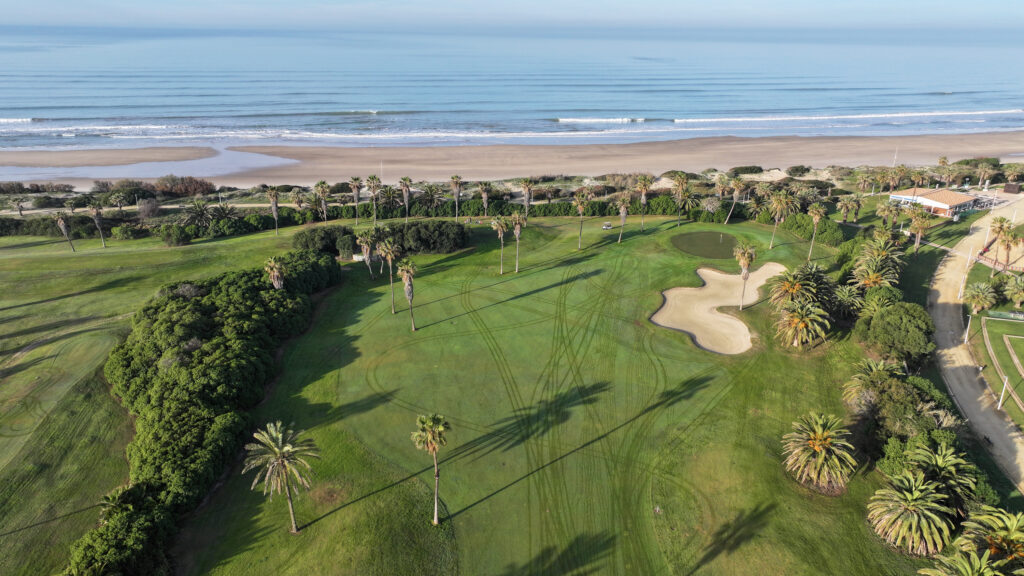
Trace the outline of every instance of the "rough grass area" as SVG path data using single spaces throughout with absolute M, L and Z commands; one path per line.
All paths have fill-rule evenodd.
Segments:
M 797 416 L 813 409 L 842 413 L 838 390 L 860 352 L 846 341 L 834 341 L 800 353 L 777 348 L 765 302 L 749 307 L 742 316 L 760 338 L 750 352 L 728 357 L 699 350 L 687 335 L 653 325 L 647 319 L 661 304 L 661 289 L 699 284 L 695 269 L 704 262 L 671 246 L 670 238 L 682 230 L 717 230 L 756 241 L 761 248 L 757 265 L 771 260 L 793 265 L 805 259 L 808 245 L 780 230 L 776 250 L 766 251 L 772 228 L 748 223 L 725 226 L 688 224 L 677 230 L 672 219 L 648 218 L 648 232 L 640 234 L 638 218 L 631 217 L 622 245 L 615 243 L 618 230 L 600 231 L 602 220 L 586 220 L 583 251 L 576 251 L 577 220 L 533 219 L 523 237 L 521 273 L 512 274 L 515 245 L 510 234 L 505 246 L 505 276 L 498 276 L 499 243 L 491 229 L 475 227 L 473 248 L 449 256 L 416 256 L 416 333 L 410 333 L 408 313 L 399 290 L 397 316 L 391 316 L 387 281 L 369 281 L 361 264 L 348 271 L 346 285 L 329 296 L 311 330 L 288 346 L 279 380 L 258 412 L 257 422 L 280 419 L 307 430 L 325 454 L 316 465 L 316 489 L 299 497 L 297 514 L 305 529 L 299 537 L 288 534 L 286 502 L 249 492 L 249 479 L 233 474 L 186 525 L 176 557 L 185 574 L 243 575 L 282 572 L 322 574 L 570 574 L 910 574 L 922 564 L 892 551 L 874 536 L 865 520 L 867 499 L 883 480 L 868 467 L 854 478 L 847 493 L 835 499 L 813 494 L 788 478 L 781 468 L 780 438 Z M 446 511 L 441 529 L 428 524 L 432 481 L 429 455 L 416 450 L 409 439 L 417 414 L 437 411 L 455 426 L 441 455 L 441 494 Z M 736 273 L 735 261 L 721 260 L 708 264 Z M 820 263 L 831 264 L 823 247 Z

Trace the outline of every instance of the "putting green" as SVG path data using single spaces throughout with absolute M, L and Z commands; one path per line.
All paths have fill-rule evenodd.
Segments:
M 696 231 L 676 235 L 671 238 L 672 245 L 680 250 L 699 257 L 715 259 L 728 259 L 733 258 L 733 249 L 737 243 L 736 237 L 728 233 L 713 231 Z

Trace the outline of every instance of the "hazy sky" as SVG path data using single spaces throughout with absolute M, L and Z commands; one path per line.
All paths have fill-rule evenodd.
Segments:
M 386 0 L 375 2 L 361 0 L 0 0 L 3 25 L 55 25 L 216 28 L 261 27 L 369 29 L 464 28 L 486 32 L 485 28 L 563 28 L 592 26 L 613 27 L 827 27 L 938 28 L 960 30 L 966 35 L 983 35 L 989 27 L 1011 27 L 1024 21 L 1024 2 L 1018 0 L 788 0 L 508 0 L 497 2 L 482 0 Z

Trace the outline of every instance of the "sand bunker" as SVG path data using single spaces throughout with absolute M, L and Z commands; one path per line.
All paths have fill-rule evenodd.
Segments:
M 717 311 L 717 307 L 728 306 L 738 307 L 742 281 L 740 274 L 728 274 L 706 268 L 699 268 L 697 273 L 705 283 L 702 287 L 679 287 L 663 291 L 665 303 L 651 318 L 652 322 L 661 326 L 684 331 L 692 335 L 698 346 L 707 350 L 723 354 L 739 354 L 751 348 L 752 344 L 750 331 L 744 322 L 733 316 Z M 778 263 L 768 262 L 750 274 L 746 287 L 744 305 L 748 306 L 756 302 L 758 289 L 772 277 L 784 271 L 785 267 Z

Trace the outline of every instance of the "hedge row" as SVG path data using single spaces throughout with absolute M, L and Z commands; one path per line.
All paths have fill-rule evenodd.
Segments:
M 787 217 L 784 221 L 779 224 L 779 228 L 789 231 L 806 240 L 810 240 L 814 232 L 814 225 L 813 220 L 808 214 L 799 213 Z M 819 221 L 816 242 L 835 247 L 844 242 L 845 238 L 839 224 L 833 220 L 826 218 Z M 766 210 L 757 215 L 756 221 L 763 224 L 773 224 L 772 215 Z
M 0 236 L 36 236 L 63 237 L 53 218 L 47 217 L 38 217 L 21 219 L 17 218 L 0 217 Z M 71 239 L 92 238 L 98 238 L 98 233 L 93 218 L 85 214 L 67 215 L 66 221 L 68 225 Z M 109 235 L 111 225 L 117 223 L 108 219 L 102 219 L 102 224 L 105 235 Z
M 449 253 L 463 248 L 468 240 L 468 230 L 461 224 L 452 221 L 438 220 L 418 220 L 407 223 L 391 223 L 379 228 L 378 233 L 381 238 L 387 237 L 393 240 L 401 253 L 408 254 L 423 253 Z M 353 230 L 349 227 L 337 225 L 311 228 L 298 232 L 293 238 L 293 248 L 304 250 L 312 250 L 339 255 L 343 258 L 350 258 L 358 248 Z
M 310 294 L 340 281 L 340 269 L 330 256 L 310 251 L 288 253 L 279 260 L 285 268 L 285 289 L 274 291 L 264 270 L 257 269 L 228 273 L 206 280 L 168 285 L 135 315 L 130 336 L 110 354 L 104 372 L 115 393 L 135 416 L 136 436 L 127 449 L 131 487 L 113 492 L 109 497 L 117 504 L 106 509 L 102 523 L 72 545 L 68 573 L 81 574 L 95 569 L 110 574 L 168 574 L 170 570 L 166 553 L 176 517 L 197 505 L 238 451 L 243 435 L 252 425 L 246 411 L 258 402 L 273 371 L 273 351 L 283 339 L 297 334 L 308 324 L 311 314 Z

